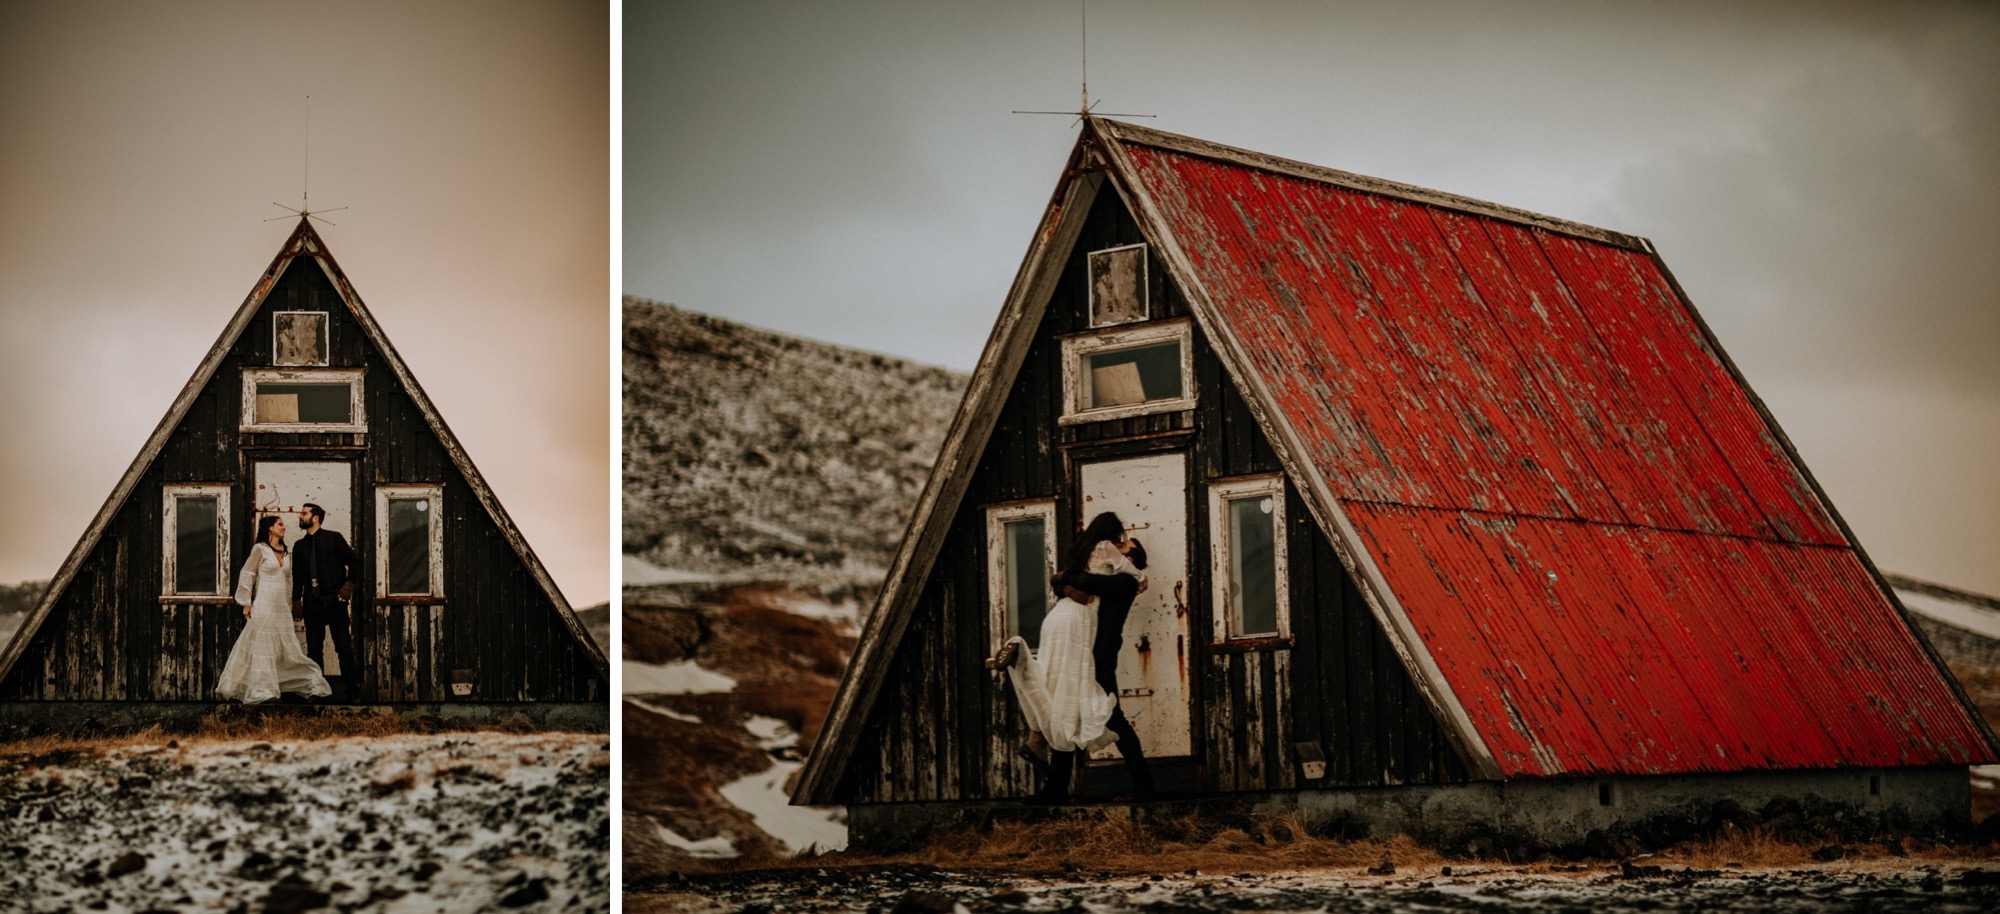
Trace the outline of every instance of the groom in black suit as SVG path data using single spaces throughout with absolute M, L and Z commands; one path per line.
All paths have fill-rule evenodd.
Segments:
M 348 602 L 352 595 L 359 570 L 358 556 L 340 533 L 322 527 L 326 512 L 319 505 L 308 503 L 301 508 L 298 521 L 305 533 L 292 547 L 294 609 L 302 608 L 307 630 L 307 654 L 314 663 L 323 666 L 323 641 L 330 630 L 339 664 L 344 698 L 352 700 L 359 671 L 353 660 Z

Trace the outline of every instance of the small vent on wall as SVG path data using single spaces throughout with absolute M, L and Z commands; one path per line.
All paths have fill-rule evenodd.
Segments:
M 1599 782 L 1597 786 L 1597 798 L 1600 806 L 1609 806 L 1613 805 L 1613 788 L 1611 783 L 1607 781 L 1605 782 Z

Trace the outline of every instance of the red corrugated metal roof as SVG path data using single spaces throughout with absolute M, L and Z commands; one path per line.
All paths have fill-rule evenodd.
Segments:
M 1352 523 L 1466 714 L 1506 776 L 1973 763 L 1993 760 L 1981 732 L 1647 253 L 1477 213 L 1468 213 L 1165 148 L 1125 142 L 1136 191 L 1148 198 L 1246 363 Z

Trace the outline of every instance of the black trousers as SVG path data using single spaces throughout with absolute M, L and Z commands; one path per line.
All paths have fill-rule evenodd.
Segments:
M 305 616 L 307 639 L 307 656 L 316 664 L 324 668 L 323 647 L 326 636 L 331 633 L 343 680 L 350 685 L 358 681 L 360 672 L 353 659 L 348 604 L 332 599 L 307 596 L 305 600 Z
M 1151 799 L 1155 794 L 1155 784 L 1136 732 L 1122 712 L 1122 707 L 1115 707 L 1105 727 L 1116 736 L 1116 744 L 1131 780 L 1134 796 L 1139 799 Z M 1073 772 L 1084 754 L 1080 751 L 1052 751 L 1050 778 L 1040 795 L 1047 799 L 1061 800 L 1068 798 Z

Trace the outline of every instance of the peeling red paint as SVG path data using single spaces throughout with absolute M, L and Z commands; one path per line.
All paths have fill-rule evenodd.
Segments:
M 1124 151 L 1220 321 L 1237 339 L 1252 372 L 1321 474 L 1505 776 L 1981 763 L 1996 760 L 1984 736 L 1649 252 L 1485 215 L 1461 212 L 1128 141 Z

